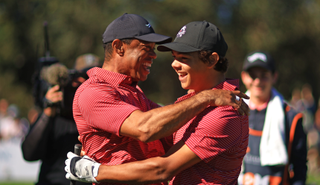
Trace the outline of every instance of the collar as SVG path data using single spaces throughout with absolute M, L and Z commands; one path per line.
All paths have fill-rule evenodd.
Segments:
M 234 79 L 226 78 L 226 80 L 217 85 L 213 88 L 212 89 L 212 90 L 216 89 L 220 89 L 229 90 L 231 91 L 239 89 L 239 79 Z M 179 98 L 178 98 L 176 102 L 179 102 L 195 95 L 197 93 L 193 92 L 189 92 L 189 93 Z
M 135 82 L 133 81 L 131 76 L 126 75 L 110 71 L 104 69 L 99 67 L 95 67 L 91 69 L 87 72 L 89 78 L 96 77 L 99 81 L 103 82 L 107 82 L 114 86 L 118 86 L 122 84 L 130 85 L 131 86 L 136 87 L 136 86 L 138 82 Z

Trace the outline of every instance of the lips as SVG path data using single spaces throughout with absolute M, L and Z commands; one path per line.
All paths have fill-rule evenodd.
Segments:
M 151 67 L 152 63 L 153 62 L 149 63 L 143 63 L 142 65 L 144 69 L 150 73 L 150 69 L 149 68 Z
M 179 77 L 179 79 L 181 82 L 185 81 L 187 77 L 187 73 L 186 73 L 181 72 L 177 73 Z

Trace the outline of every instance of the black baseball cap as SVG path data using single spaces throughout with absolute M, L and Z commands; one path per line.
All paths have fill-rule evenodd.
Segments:
M 149 42 L 154 42 L 158 44 L 162 43 L 171 42 L 172 38 L 170 37 L 158 34 L 155 33 L 152 27 L 148 21 L 142 17 L 138 15 L 134 14 L 128 14 L 126 13 L 116 19 L 108 25 L 105 31 L 102 36 L 104 38 L 102 39 L 103 43 L 106 43 L 111 42 L 115 39 L 126 39 L 133 38 Z
M 179 52 L 188 52 L 203 51 L 201 50 L 216 52 L 221 56 L 225 56 L 228 48 L 228 46 L 224 39 L 222 34 L 218 28 L 213 24 L 209 22 L 205 21 L 195 21 L 187 24 L 181 28 L 179 32 L 178 32 L 174 41 L 170 43 L 159 45 L 157 49 L 160 51 L 169 51 L 173 50 Z
M 245 58 L 243 66 L 243 70 L 246 71 L 251 68 L 254 67 L 261 67 L 270 71 L 273 73 L 274 73 L 276 69 L 275 66 L 275 62 L 273 58 L 269 53 L 262 51 L 252 51 L 254 52 L 250 52 Z

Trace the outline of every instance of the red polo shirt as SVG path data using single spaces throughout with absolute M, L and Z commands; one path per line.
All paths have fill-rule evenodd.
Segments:
M 147 111 L 151 109 L 159 106 L 148 99 L 137 85 L 132 83 L 132 78 L 122 74 L 111 72 L 97 67 L 88 71 L 89 79 L 78 88 L 74 98 L 73 107 L 73 113 L 85 152 L 90 157 L 100 163 L 110 165 L 115 165 L 133 161 L 141 160 L 156 156 L 160 156 L 165 153 L 162 145 L 160 141 L 145 143 L 139 141 L 128 137 L 120 136 L 119 133 L 120 128 L 125 119 L 135 110 Z
M 178 143 L 182 139 L 188 147 L 199 157 L 203 160 L 201 162 L 179 173 L 170 183 L 171 184 L 187 185 L 188 184 L 222 184 L 224 185 L 237 184 L 237 179 L 240 172 L 242 161 L 247 149 L 248 141 L 248 116 L 242 116 L 234 108 L 230 106 L 214 107 L 210 106 L 191 120 L 174 134 L 174 143 Z M 238 86 L 238 80 L 228 80 L 213 88 L 216 89 L 235 90 Z M 195 93 L 191 93 L 178 99 L 177 102 L 187 99 L 196 94 Z

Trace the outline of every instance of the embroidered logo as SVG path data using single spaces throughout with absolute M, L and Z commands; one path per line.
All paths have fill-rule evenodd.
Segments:
M 150 23 L 149 23 L 145 25 L 146 27 L 150 28 L 151 27 Z
M 186 32 L 186 26 L 183 26 L 177 34 L 177 37 L 182 37 Z
M 248 61 L 251 63 L 252 63 L 259 59 L 264 62 L 267 62 L 267 56 L 263 53 L 261 53 L 257 52 L 259 53 L 255 53 L 252 55 L 247 57 Z

